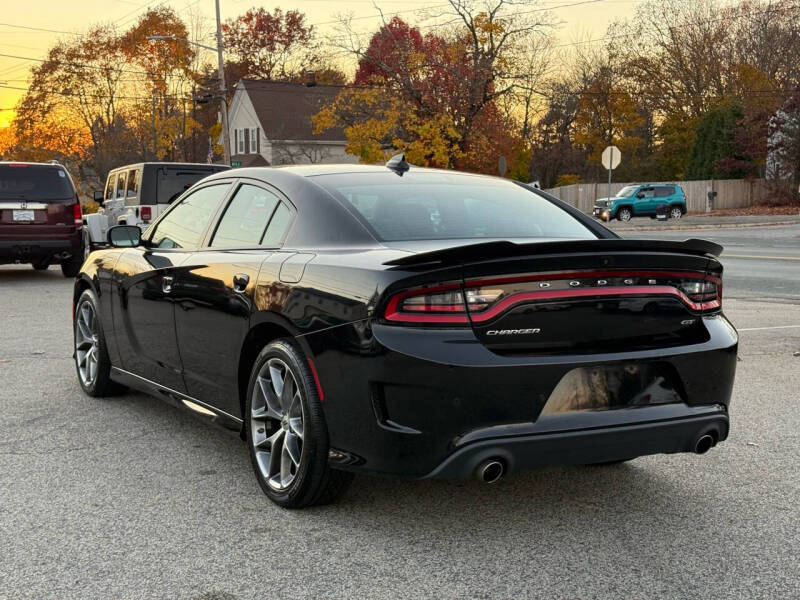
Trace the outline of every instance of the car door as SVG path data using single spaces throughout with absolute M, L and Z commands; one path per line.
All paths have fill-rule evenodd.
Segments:
M 186 393 L 186 388 L 175 331 L 174 302 L 172 294 L 175 279 L 182 264 L 199 247 L 230 188 L 230 182 L 218 182 L 198 189 L 173 207 L 153 226 L 145 245 L 123 251 L 115 269 L 117 301 L 114 306 L 114 328 L 122 369 L 175 391 Z
M 189 256 L 176 278 L 173 296 L 176 304 L 176 331 L 189 396 L 235 416 L 239 416 L 238 386 L 238 362 L 244 339 L 249 329 L 253 294 L 262 263 L 281 245 L 294 214 L 294 209 L 278 191 L 262 183 L 243 181 L 238 186 L 209 236 L 205 247 Z
M 634 203 L 634 215 L 641 215 L 654 214 L 656 209 L 655 188 L 652 186 L 642 186 L 636 194 L 636 200 Z
M 655 186 L 655 192 L 654 199 L 655 209 L 662 205 L 669 205 L 672 200 L 673 200 L 675 192 L 675 188 L 672 186 Z

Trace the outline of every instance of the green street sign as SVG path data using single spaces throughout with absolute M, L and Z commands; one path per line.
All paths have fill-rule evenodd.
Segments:
M 232 167 L 241 167 L 242 165 L 241 161 L 232 161 L 231 164 Z

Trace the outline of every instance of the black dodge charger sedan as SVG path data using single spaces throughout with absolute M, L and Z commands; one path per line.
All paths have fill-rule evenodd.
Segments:
M 607 464 L 655 453 L 704 452 L 728 437 L 728 408 L 736 366 L 737 333 L 721 312 L 722 274 L 719 245 L 695 239 L 682 242 L 623 240 L 585 215 L 540 191 L 504 179 L 413 167 L 397 156 L 385 166 L 327 165 L 241 169 L 214 174 L 188 190 L 142 234 L 136 226 L 111 228 L 108 249 L 93 252 L 83 266 L 74 288 L 75 359 L 80 386 L 91 396 L 107 396 L 127 387 L 145 390 L 242 435 L 248 445 L 257 480 L 268 497 L 283 507 L 300 507 L 331 501 L 344 490 L 355 472 L 423 477 L 478 477 L 488 483 L 531 467 L 558 464 Z

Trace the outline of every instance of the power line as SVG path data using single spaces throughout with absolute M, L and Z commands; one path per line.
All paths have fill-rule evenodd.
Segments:
M 707 24 L 724 21 L 731 19 L 737 19 L 768 14 L 785 12 L 800 9 L 800 3 L 788 6 L 763 9 L 737 15 L 726 15 L 721 17 L 696 21 L 685 24 L 692 25 Z M 592 43 L 622 38 L 629 38 L 634 35 L 639 36 L 643 33 L 651 33 L 658 30 L 651 28 L 650 29 L 640 30 L 634 33 L 625 33 L 608 35 L 598 38 L 556 45 L 552 48 L 572 47 Z
M 44 92 L 49 95 L 54 94 L 69 97 L 83 97 L 99 99 L 109 99 L 113 96 L 102 94 L 85 94 L 63 91 L 53 91 Z M 115 99 L 120 100 L 153 100 L 154 96 L 114 96 Z M 25 88 L 17 86 L 12 86 L 0 84 L 0 89 L 9 89 L 29 92 L 29 88 Z M 163 94 L 157 97 L 186 98 L 178 94 Z
M 85 34 L 76 33 L 70 31 L 56 30 L 36 27 L 21 25 L 13 24 L 4 22 L 0 22 L 0 26 L 27 30 L 31 31 L 51 33 L 71 35 L 81 37 Z
M 82 68 L 99 70 L 103 71 L 110 70 L 115 72 L 145 75 L 151 75 L 151 73 L 144 71 L 138 71 L 127 69 L 117 69 L 79 63 L 68 62 L 55 59 L 60 65 Z M 0 57 L 11 58 L 42 63 L 50 61 L 52 59 L 45 59 L 0 53 Z

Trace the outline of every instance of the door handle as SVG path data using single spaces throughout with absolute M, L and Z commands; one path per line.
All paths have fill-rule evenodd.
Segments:
M 240 273 L 233 276 L 233 288 L 235 292 L 239 293 L 243 293 L 246 289 L 249 282 L 249 275 Z
M 163 293 L 168 294 L 172 291 L 173 281 L 173 276 L 162 276 L 162 289 Z

